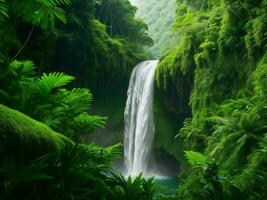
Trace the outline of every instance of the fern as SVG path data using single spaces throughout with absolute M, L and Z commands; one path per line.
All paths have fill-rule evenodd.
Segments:
M 134 178 L 130 176 L 127 178 L 122 175 L 111 174 L 113 175 L 108 179 L 108 183 L 112 189 L 112 200 L 121 199 L 137 200 L 135 199 L 144 200 L 152 200 L 154 197 L 155 192 L 156 188 L 154 181 L 154 178 L 150 178 L 148 179 L 144 178 L 142 174 L 139 175 Z
M 73 130 L 77 130 L 75 132 L 80 134 L 81 136 L 81 133 L 86 134 L 90 133 L 99 128 L 104 128 L 105 122 L 106 124 L 106 119 L 105 117 L 95 116 L 84 113 L 79 115 L 75 117 L 74 117 L 72 125 L 73 129 Z
M 31 61 L 19 61 L 15 60 L 11 62 L 9 66 L 10 66 L 10 68 L 15 75 L 16 75 L 17 79 L 21 78 L 22 76 L 25 77 L 29 77 L 33 75 L 36 75 L 35 69 L 37 68 L 35 67 L 33 62 Z
M 202 154 L 198 152 L 190 151 L 185 151 L 185 156 L 189 164 L 193 167 L 205 167 L 203 166 L 207 165 L 207 157 Z
M 3 22 L 8 16 L 8 8 L 6 2 L 6 0 L 0 0 L 0 22 Z
M 75 79 L 74 77 L 67 75 L 63 74 L 65 73 L 54 72 L 49 74 L 48 75 L 44 73 L 44 75 L 36 82 L 35 87 L 39 92 L 40 95 L 45 96 L 51 94 L 52 90 L 58 88 L 65 86 Z
M 56 98 L 63 100 L 60 102 L 68 107 L 68 110 L 70 110 L 77 113 L 82 112 L 87 112 L 91 107 L 93 96 L 89 89 L 82 88 L 75 88 L 71 90 L 67 90 L 63 89 L 59 91 Z
M 63 23 L 67 22 L 65 14 L 65 11 L 59 6 L 70 5 L 71 1 L 69 0 L 28 0 L 20 1 L 16 0 L 13 5 L 14 6 L 13 8 L 15 12 L 19 15 L 27 22 L 31 23 L 36 26 L 40 26 L 40 27 L 45 29 L 54 27 L 57 20 L 58 20 Z
M 121 148 L 123 145 L 119 143 L 120 144 L 117 144 L 110 146 L 106 148 L 105 149 L 105 150 L 110 157 L 112 159 L 116 159 L 121 157 Z

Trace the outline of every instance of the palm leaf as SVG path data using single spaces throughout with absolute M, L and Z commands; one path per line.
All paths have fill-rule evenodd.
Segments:
M 60 88 L 67 85 L 68 84 L 75 79 L 74 77 L 67 75 L 63 73 L 54 72 L 47 75 L 45 72 L 42 77 L 35 83 L 35 86 L 41 96 L 47 96 L 51 93 L 53 89 Z
M 65 11 L 59 6 L 68 5 L 72 2 L 69 0 L 26 0 L 24 1 L 15 1 L 14 5 L 14 9 L 17 14 L 21 16 L 24 20 L 35 25 L 45 29 L 54 27 L 57 20 L 61 22 L 66 23 L 67 22 L 65 14 Z
M 104 128 L 104 126 L 106 123 L 106 118 L 104 117 L 94 115 L 90 115 L 85 113 L 79 115 L 73 119 L 73 128 L 80 132 L 86 133 L 86 134 L 90 133 L 99 128 Z M 76 127 L 78 128 L 75 128 Z
M 62 99 L 62 104 L 65 104 L 63 105 L 68 106 L 68 110 L 73 112 L 75 113 L 86 112 L 90 109 L 93 98 L 93 96 L 89 89 L 79 88 L 75 88 L 71 90 L 62 90 L 58 93 L 57 97 L 60 99 Z

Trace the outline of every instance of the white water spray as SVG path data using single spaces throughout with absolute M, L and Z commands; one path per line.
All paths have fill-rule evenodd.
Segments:
M 134 69 L 132 73 L 128 90 L 128 97 L 124 114 L 125 122 L 124 145 L 124 161 L 127 175 L 137 175 L 142 172 L 145 176 L 149 174 L 149 167 L 151 167 L 151 150 L 155 134 L 154 132 L 153 109 L 154 74 L 159 60 L 152 60 L 150 61 L 145 61 L 137 65 Z

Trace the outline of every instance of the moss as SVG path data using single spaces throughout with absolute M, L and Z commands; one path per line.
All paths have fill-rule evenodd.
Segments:
M 263 180 L 264 171 L 262 170 L 266 170 L 267 157 L 267 153 L 266 148 L 264 144 L 266 142 L 267 136 L 265 136 L 263 142 L 262 140 L 261 148 L 257 149 L 250 154 L 248 158 L 248 162 L 244 167 L 244 171 L 243 169 L 241 173 L 234 177 L 234 181 L 238 186 L 241 190 L 245 190 L 250 187 L 250 188 L 257 187 L 260 189 L 264 189 L 260 193 L 263 194 L 265 190 L 264 185 L 263 183 L 261 187 L 257 186 L 258 179 L 256 178 L 257 176 L 262 178 Z M 266 180 L 264 180 L 265 186 L 266 184 Z
M 178 141 L 175 138 L 177 128 L 177 123 L 175 123 L 175 117 L 170 116 L 168 113 L 164 112 L 164 110 L 159 106 L 157 102 L 156 102 L 154 107 L 155 121 L 155 128 L 156 132 L 155 147 L 156 149 L 160 149 L 162 148 L 168 153 L 173 156 L 177 158 L 179 155 L 178 150 L 180 149 Z
M 155 88 L 154 103 L 153 112 L 154 110 L 155 131 L 156 137 L 155 135 L 155 140 L 154 147 L 157 155 L 161 155 L 168 154 L 176 158 L 179 169 L 184 166 L 183 147 L 182 141 L 180 138 L 176 138 L 177 132 L 182 126 L 183 119 L 190 116 L 191 112 L 188 106 L 180 107 L 180 103 L 176 103 L 182 100 L 183 98 L 175 93 L 171 90 L 167 91 L 160 88 Z
M 255 87 L 255 91 L 261 96 L 263 96 L 267 97 L 267 53 L 265 53 L 265 54 L 259 63 L 259 64 L 253 75 L 252 79 L 254 83 Z
M 210 159 L 216 159 L 221 165 L 221 174 L 232 180 L 238 185 L 241 181 L 239 189 L 246 194 L 247 191 L 254 191 L 263 193 L 263 189 L 266 185 L 266 174 L 266 143 L 260 142 L 265 140 L 267 115 L 266 110 L 267 97 L 266 86 L 267 63 L 266 50 L 267 41 L 265 36 L 267 31 L 266 12 L 267 1 L 246 1 L 242 3 L 238 1 L 178 1 L 183 5 L 178 6 L 175 26 L 180 38 L 176 50 L 163 57 L 158 67 L 156 77 L 157 85 L 167 91 L 172 89 L 172 93 L 183 94 L 186 88 L 191 100 L 181 102 L 181 96 L 176 98 L 177 104 L 187 107 L 189 103 L 192 111 L 192 119 L 186 120 L 179 134 L 183 148 L 180 152 L 187 149 L 204 152 Z M 194 199 L 188 190 L 197 184 L 188 171 L 180 171 L 187 176 L 178 191 L 178 196 L 182 199 Z M 262 177 L 258 180 L 249 181 L 254 177 Z M 248 199 L 253 199 L 253 194 L 248 194 Z M 162 137 L 162 142 L 168 143 L 166 138 Z M 172 85 L 179 85 L 173 89 Z M 185 80 L 189 80 L 187 85 Z M 267 195 L 263 194 L 263 199 Z
M 69 139 L 61 134 L 55 132 L 51 129 L 45 125 L 15 110 L 9 108 L 3 105 L 0 105 L 0 131 L 1 151 L 4 155 L 3 156 L 28 157 L 36 158 L 45 154 L 52 153 L 59 153 L 68 146 L 74 146 L 74 142 Z

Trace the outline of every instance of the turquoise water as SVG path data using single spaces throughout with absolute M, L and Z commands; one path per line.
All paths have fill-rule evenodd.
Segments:
M 171 195 L 175 194 L 175 192 L 179 184 L 177 177 L 155 177 L 155 179 L 154 179 L 158 187 L 159 194 L 160 193 L 161 193 L 165 195 Z

